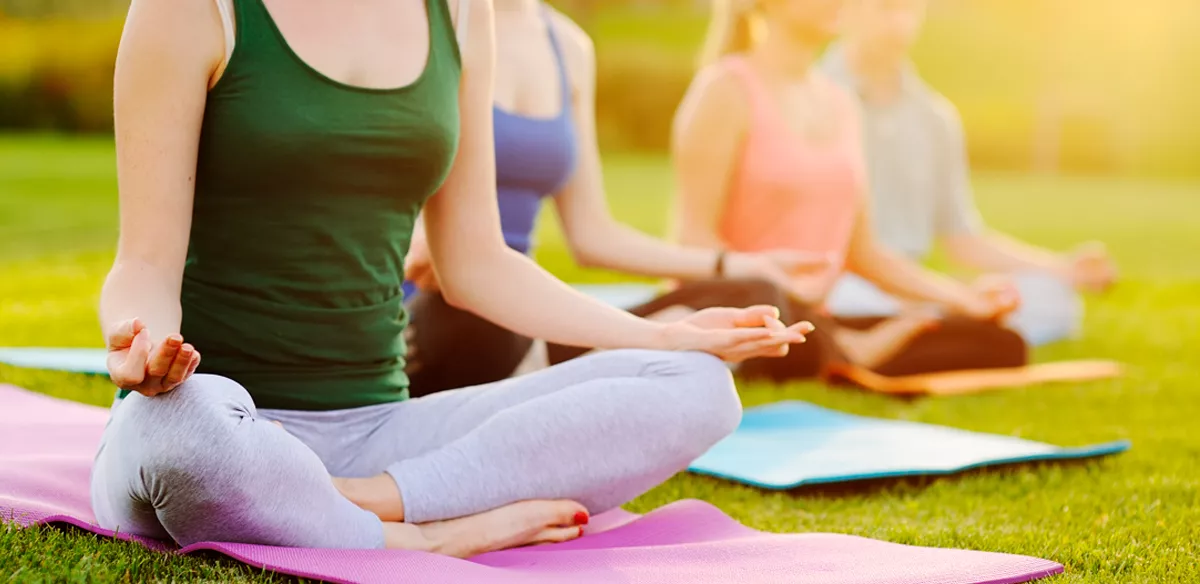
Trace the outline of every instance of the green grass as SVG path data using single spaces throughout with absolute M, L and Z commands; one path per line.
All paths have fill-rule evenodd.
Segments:
M 1200 376 L 1191 362 L 1200 343 L 1200 262 L 1196 262 L 1200 183 L 988 175 L 976 180 L 982 208 L 992 224 L 1039 243 L 1059 247 L 1087 237 L 1104 237 L 1121 264 L 1125 280 L 1113 294 L 1089 300 L 1086 337 L 1038 353 L 1040 359 L 1094 356 L 1120 359 L 1131 366 L 1123 380 L 1007 391 L 971 397 L 903 401 L 809 384 L 743 387 L 744 400 L 751 405 L 782 399 L 802 399 L 850 412 L 934 423 L 1072 445 L 1126 438 L 1134 442 L 1133 451 L 1110 459 L 1069 465 L 1035 465 L 978 472 L 939 480 L 888 481 L 859 488 L 811 490 L 793 494 L 769 493 L 694 476 L 679 476 L 629 505 L 638 512 L 684 497 L 707 499 L 750 526 L 771 531 L 824 531 L 857 534 L 896 542 L 1038 555 L 1064 563 L 1068 573 L 1054 582 L 1187 582 L 1200 580 L 1200 434 L 1195 430 L 1200 414 Z M 116 220 L 113 152 L 106 140 L 0 139 L 0 345 L 99 345 L 94 309 L 99 285 L 111 260 Z M 205 580 L 259 582 L 269 577 L 229 561 L 170 557 L 76 533 L 0 526 L 0 581 Z M 643 229 L 657 232 L 663 223 L 671 184 L 664 162 L 658 158 L 610 156 L 606 175 L 617 215 Z M 101 379 L 0 367 L 0 381 L 92 404 L 107 405 L 112 390 Z M 572 267 L 552 222 L 546 220 L 540 259 L 566 279 L 600 281 L 614 276 Z

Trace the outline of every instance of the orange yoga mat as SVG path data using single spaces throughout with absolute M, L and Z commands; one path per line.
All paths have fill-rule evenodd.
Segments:
M 970 394 L 1005 388 L 1013 388 L 1045 383 L 1086 381 L 1118 377 L 1122 372 L 1121 364 L 1103 360 L 1076 360 L 1029 365 L 1024 367 L 955 371 L 895 377 L 883 376 L 862 368 L 850 365 L 839 365 L 832 368 L 829 374 L 834 380 L 845 380 L 868 391 L 895 395 L 918 396 L 948 396 Z

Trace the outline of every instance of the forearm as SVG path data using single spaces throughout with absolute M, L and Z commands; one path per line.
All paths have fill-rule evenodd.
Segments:
M 849 269 L 892 295 L 910 300 L 935 303 L 942 305 L 957 305 L 968 292 L 968 288 L 964 284 L 925 268 L 903 256 L 879 247 L 852 254 L 849 260 Z
M 477 259 L 463 269 L 438 272 L 448 302 L 522 335 L 564 345 L 594 348 L 638 348 L 663 349 L 662 325 L 642 319 L 587 296 L 558 280 L 527 257 L 504 247 Z
M 576 260 L 586 267 L 593 267 L 652 277 L 684 279 L 699 279 L 711 277 L 716 273 L 717 252 L 715 248 L 691 247 L 672 243 L 648 235 L 628 226 L 613 221 L 607 225 L 588 233 L 585 237 L 574 238 L 573 244 Z
M 99 312 L 102 330 L 106 337 L 115 326 L 129 319 L 139 318 L 148 330 L 151 340 L 157 343 L 169 335 L 180 332 L 181 314 L 178 285 L 170 283 L 174 280 L 170 271 L 146 262 L 137 260 L 118 260 L 109 273 L 101 293 Z
M 1062 256 L 1048 250 L 1027 244 L 1005 235 L 991 231 L 973 235 L 967 235 L 949 238 L 946 242 L 947 253 L 951 260 L 967 268 L 983 272 L 1008 273 L 1029 270 L 1050 272 L 1064 277 L 1069 268 Z

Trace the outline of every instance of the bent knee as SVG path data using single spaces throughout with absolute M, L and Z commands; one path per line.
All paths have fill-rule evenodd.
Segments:
M 254 404 L 248 392 L 237 382 L 222 376 L 207 374 L 199 374 L 193 376 L 172 391 L 149 397 L 133 392 L 124 399 L 118 409 L 124 416 L 153 416 L 160 419 L 164 417 L 204 415 L 204 412 L 234 409 L 254 413 Z
M 685 436 L 692 457 L 698 456 L 718 442 L 733 433 L 741 422 L 742 406 L 732 375 L 727 365 L 719 359 L 706 353 L 690 352 L 679 352 L 669 354 L 674 369 L 685 372 L 671 380 L 671 387 L 666 388 L 671 404 L 664 404 L 678 409 L 684 414 Z
M 992 345 L 998 360 L 1002 361 L 1001 366 L 1017 367 L 1026 365 L 1029 361 L 1029 348 L 1027 343 L 1020 333 L 1005 327 L 997 326 L 993 336 Z
M 172 461 L 201 459 L 215 451 L 214 444 L 222 441 L 242 421 L 255 415 L 254 405 L 249 395 L 241 385 L 227 378 L 213 375 L 197 375 L 170 392 L 151 397 L 135 394 L 128 395 L 118 407 L 106 441 L 116 444 L 128 444 L 126 452 L 139 452 L 142 465 L 173 464 Z

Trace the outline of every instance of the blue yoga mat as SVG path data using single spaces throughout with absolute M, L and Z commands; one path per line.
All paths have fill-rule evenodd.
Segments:
M 768 489 L 784 490 L 801 486 L 893 477 L 950 474 L 978 467 L 1036 461 L 1087 458 L 1123 452 L 1132 446 L 1127 440 L 1074 448 L 1065 448 L 1013 437 L 973 432 L 927 424 L 871 418 L 847 414 L 796 401 L 787 401 L 747 410 L 737 431 L 694 462 L 688 470 Z
M 78 348 L 0 348 L 0 363 L 21 367 L 77 373 L 107 374 L 106 359 L 106 351 L 102 349 Z

